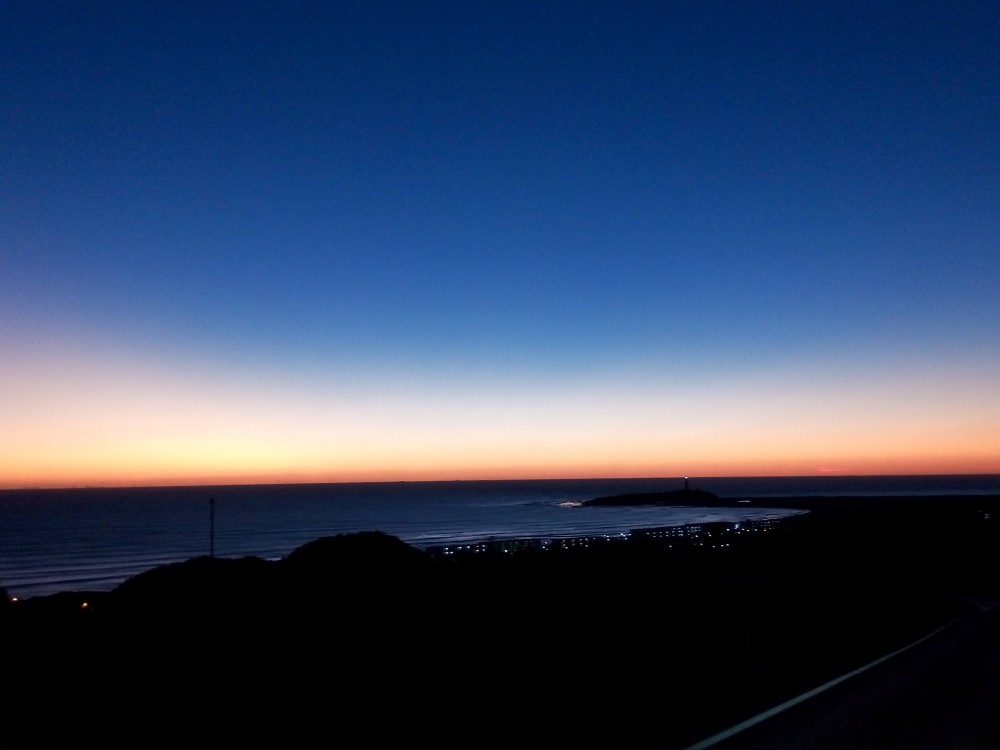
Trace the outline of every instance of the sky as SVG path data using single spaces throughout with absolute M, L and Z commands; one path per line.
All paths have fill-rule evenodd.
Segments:
M 12 1 L 0 11 L 0 487 L 590 477 L 1000 473 L 1000 5 L 995 2 L 630 2 L 352 2 L 45 2 Z

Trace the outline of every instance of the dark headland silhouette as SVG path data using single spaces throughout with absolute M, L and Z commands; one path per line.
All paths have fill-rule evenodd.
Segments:
M 161 691 L 181 690 L 187 701 L 237 695 L 259 720 L 282 721 L 319 697 L 334 701 L 341 721 L 348 721 L 366 706 L 469 721 L 512 726 L 530 714 L 561 737 L 616 737 L 618 742 L 637 742 L 654 730 L 657 747 L 678 749 L 919 638 L 971 610 L 970 601 L 1000 598 L 1000 497 L 814 498 L 723 499 L 695 489 L 671 492 L 592 499 L 594 505 L 655 503 L 715 506 L 740 503 L 811 511 L 764 524 L 703 524 L 683 532 L 638 531 L 624 538 L 583 538 L 538 544 L 515 540 L 422 551 L 378 530 L 320 538 L 277 560 L 205 556 L 148 570 L 108 592 L 70 592 L 16 602 L 0 596 L 0 623 L 7 651 L 6 674 L 16 676 L 20 694 L 52 694 L 71 684 L 91 696 L 81 675 L 100 675 L 119 700 L 132 700 L 135 690 L 158 691 L 159 709 L 175 705 Z

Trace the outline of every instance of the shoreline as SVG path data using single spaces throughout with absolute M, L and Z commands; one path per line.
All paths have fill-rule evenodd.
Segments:
M 664 492 L 632 493 L 594 498 L 581 502 L 579 507 L 665 507 L 771 509 L 798 512 L 775 520 L 781 523 L 791 522 L 827 526 L 827 534 L 842 534 L 851 526 L 863 521 L 866 525 L 882 529 L 897 522 L 904 522 L 909 534 L 915 529 L 946 522 L 964 526 L 994 521 L 994 525 L 1000 525 L 1000 494 L 894 495 L 808 495 L 753 497 L 721 497 L 699 490 L 675 490 Z M 575 540 L 610 538 L 611 534 L 594 533 L 588 534 L 514 536 L 494 535 L 423 546 L 403 541 L 409 548 L 430 554 L 441 554 L 441 549 L 492 545 L 510 549 L 541 541 L 571 542 Z M 18 599 L 22 602 L 35 600 L 85 596 L 102 597 L 131 580 L 150 572 L 179 564 L 175 562 L 160 565 L 128 577 L 111 589 L 70 589 Z M 754 523 L 750 522 L 709 521 L 692 523 L 637 527 L 629 530 L 629 534 L 639 535 L 656 529 L 694 527 L 713 524 Z M 270 562 L 278 562 L 283 558 L 258 558 Z M 238 559 L 231 554 L 217 559 Z M 373 533 L 385 533 L 375 529 Z
M 310 541 L 282 559 L 199 557 L 153 569 L 91 599 L 84 591 L 29 599 L 0 607 L 0 624 L 19 646 L 14 659 L 53 654 L 91 671 L 133 662 L 189 677 L 196 674 L 239 691 L 238 679 L 220 670 L 199 671 L 198 665 L 245 660 L 251 642 L 254 669 L 286 688 L 268 708 L 289 711 L 312 694 L 312 684 L 299 680 L 304 665 L 348 683 L 388 685 L 411 698 L 411 690 L 426 690 L 444 704 L 476 699 L 467 678 L 485 679 L 544 701 L 552 687 L 590 687 L 603 711 L 631 717 L 640 707 L 654 717 L 659 744 L 669 750 L 680 749 L 890 652 L 970 610 L 969 597 L 1000 598 L 999 495 L 910 497 L 824 497 L 752 498 L 757 506 L 810 511 L 775 521 L 764 533 L 714 535 L 722 529 L 706 523 L 704 543 L 674 544 L 673 538 L 639 534 L 621 542 L 500 550 L 438 558 L 379 531 L 339 535 Z M 172 662 L 159 650 L 165 643 L 205 658 Z M 656 700 L 647 693 L 649 675 L 657 678 Z
M 577 507 L 637 507 L 745 509 L 796 511 L 778 520 L 786 521 L 807 519 L 808 523 L 830 525 L 830 533 L 844 533 L 844 526 L 864 521 L 868 524 L 890 525 L 897 519 L 906 519 L 907 525 L 935 523 L 935 519 L 963 523 L 996 519 L 1000 524 L 1000 494 L 928 494 L 747 496 L 722 497 L 699 490 L 672 490 L 674 491 L 633 493 L 592 498 L 580 502 Z M 609 535 L 596 532 L 588 534 L 538 534 L 527 536 L 496 534 L 465 538 L 461 541 L 426 544 L 406 543 L 414 548 L 426 552 L 452 547 L 496 544 L 514 546 L 520 543 L 554 540 L 592 539 Z M 109 589 L 68 588 L 48 593 L 18 598 L 22 602 L 47 598 L 86 595 L 102 597 L 142 572 L 127 577 Z M 710 521 L 637 527 L 627 530 L 633 534 L 658 529 L 731 522 Z M 157 564 L 151 570 L 178 563 Z M 224 555 L 222 559 L 234 559 L 236 555 Z M 261 558 L 274 562 L 281 557 Z M 0 592 L 7 588 L 0 585 Z

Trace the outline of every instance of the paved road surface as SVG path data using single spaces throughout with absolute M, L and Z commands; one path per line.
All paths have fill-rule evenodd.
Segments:
M 691 747 L 718 750 L 896 750 L 1000 750 L 1000 608 L 986 607 L 966 616 L 926 640 L 791 707 L 717 742 L 708 739 Z

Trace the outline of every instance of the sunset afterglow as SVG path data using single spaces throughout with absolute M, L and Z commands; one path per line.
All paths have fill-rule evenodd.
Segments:
M 996 445 L 1000 444 L 1000 403 L 990 400 L 995 384 L 987 367 L 967 361 L 953 371 L 926 365 L 897 381 L 889 373 L 874 375 L 831 361 L 777 374 L 747 371 L 700 380 L 681 365 L 637 376 L 635 371 L 569 378 L 440 375 L 433 379 L 361 382 L 332 372 L 261 377 L 252 370 L 199 372 L 196 366 L 172 373 L 167 365 L 64 361 L 54 354 L 44 367 L 8 368 L 1 386 L 10 402 L 35 406 L 6 411 L 11 436 L 0 467 L 4 487 L 91 484 L 161 484 L 680 475 L 707 476 L 996 472 Z
M 418 3 L 383 7 L 237 10 L 233 7 L 7 6 L 0 32 L 4 95 L 0 226 L 0 487 L 531 478 L 957 473 L 1000 473 L 1000 307 L 996 47 L 988 18 L 900 5 L 893 10 L 781 7 L 588 4 L 571 12 L 553 5 L 426 10 Z

